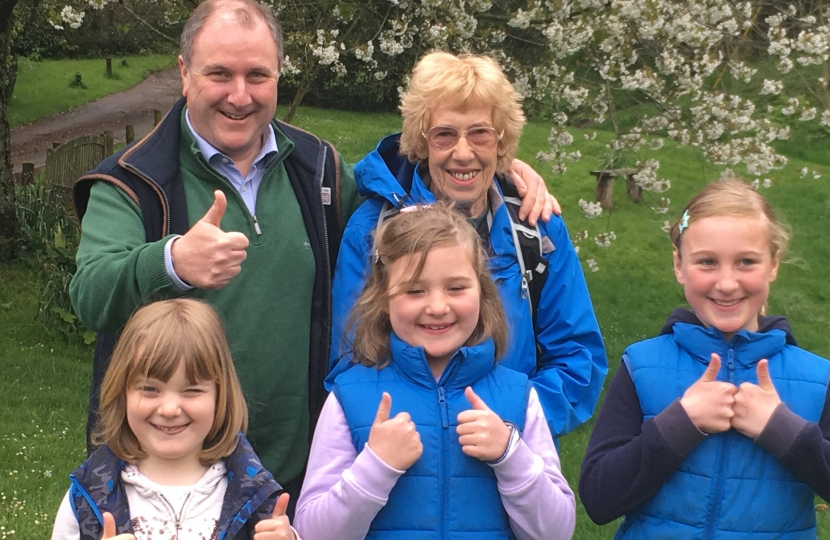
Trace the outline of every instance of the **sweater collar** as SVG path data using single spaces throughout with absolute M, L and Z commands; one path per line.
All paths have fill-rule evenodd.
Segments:
M 401 340 L 393 331 L 390 336 L 390 348 L 393 366 L 418 385 L 432 388 L 437 385 L 453 389 L 462 389 L 480 379 L 493 368 L 495 351 L 493 342 L 490 338 L 479 344 L 460 348 L 453 356 L 438 381 L 436 381 L 429 367 L 423 347 L 414 347 Z

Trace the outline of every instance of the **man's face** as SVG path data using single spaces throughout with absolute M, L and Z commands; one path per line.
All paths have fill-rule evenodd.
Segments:
M 219 12 L 210 17 L 197 35 L 194 42 L 191 63 L 186 66 L 180 55 L 179 62 L 184 94 L 186 98 L 191 122 L 194 130 L 216 148 L 236 162 L 251 162 L 261 149 L 261 137 L 276 111 L 279 70 L 277 48 L 265 23 L 259 20 L 250 28 L 242 26 L 231 13 Z

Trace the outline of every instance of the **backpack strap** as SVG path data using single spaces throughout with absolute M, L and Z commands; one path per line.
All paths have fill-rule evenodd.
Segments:
M 542 236 L 538 226 L 531 226 L 527 220 L 522 220 L 518 218 L 521 201 L 515 185 L 510 177 L 498 175 L 497 180 L 502 191 L 506 208 L 511 222 L 511 231 L 522 276 L 522 296 L 529 299 L 529 306 L 535 331 L 537 323 L 537 309 L 541 297 L 541 293 L 548 275 L 548 261 L 543 257 Z M 537 357 L 540 350 L 537 345 Z

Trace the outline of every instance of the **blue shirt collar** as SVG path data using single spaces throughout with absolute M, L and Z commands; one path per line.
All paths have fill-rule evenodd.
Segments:
M 264 139 L 261 150 L 252 163 L 257 165 L 261 160 L 266 167 L 279 153 L 273 126 L 269 125 L 263 134 Z M 232 161 L 232 159 L 225 155 L 197 133 L 193 127 L 189 115 L 189 110 L 185 110 L 185 116 L 187 125 L 194 137 L 198 147 L 207 162 L 212 163 L 213 158 L 226 158 Z

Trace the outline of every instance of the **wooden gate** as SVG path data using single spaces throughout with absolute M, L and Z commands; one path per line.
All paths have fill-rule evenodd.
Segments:
M 47 151 L 45 170 L 46 186 L 64 189 L 70 193 L 75 180 L 85 173 L 93 169 L 106 157 L 113 153 L 113 140 L 111 131 L 98 136 L 82 136 L 63 143 Z

